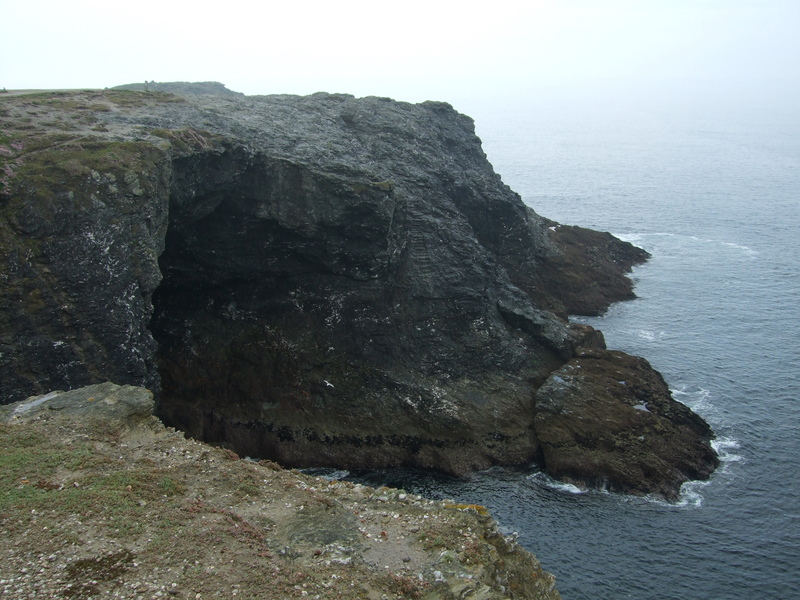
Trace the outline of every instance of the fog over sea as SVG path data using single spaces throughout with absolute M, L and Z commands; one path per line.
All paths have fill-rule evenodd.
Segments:
M 678 504 L 560 486 L 540 472 L 494 469 L 462 482 L 409 472 L 373 472 L 361 480 L 398 486 L 427 496 L 487 505 L 503 527 L 519 533 L 519 539 L 556 577 L 564 600 L 800 598 L 800 291 L 800 104 L 731 98 L 622 103 L 572 95 L 456 107 L 473 116 L 487 155 L 504 181 L 541 215 L 560 222 L 609 231 L 648 250 L 654 257 L 633 272 L 638 300 L 615 305 L 601 318 L 575 318 L 603 330 L 609 347 L 646 357 L 665 377 L 676 397 L 704 417 L 718 434 L 715 446 L 723 463 L 709 482 L 686 484 Z

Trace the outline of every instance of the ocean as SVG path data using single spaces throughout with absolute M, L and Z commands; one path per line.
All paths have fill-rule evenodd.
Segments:
M 492 469 L 462 481 L 409 472 L 380 471 L 362 477 L 370 483 L 395 485 L 431 497 L 486 505 L 505 530 L 518 532 L 520 541 L 555 575 L 564 600 L 800 598 L 800 335 L 800 105 L 726 101 L 624 102 L 539 98 L 457 107 L 475 118 L 477 132 L 496 171 L 537 213 L 560 222 L 608 231 L 649 251 L 653 259 L 633 272 L 638 300 L 616 304 L 601 318 L 575 318 L 603 330 L 609 347 L 645 357 L 664 375 L 676 398 L 704 417 L 714 427 L 721 466 L 708 482 L 685 484 L 679 503 L 578 489 L 555 482 L 537 470 Z

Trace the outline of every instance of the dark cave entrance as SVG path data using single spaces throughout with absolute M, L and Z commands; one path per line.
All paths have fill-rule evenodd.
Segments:
M 330 301 L 335 283 L 347 280 L 332 272 L 348 244 L 341 239 L 350 232 L 320 227 L 308 222 L 314 213 L 294 206 L 308 201 L 316 186 L 300 168 L 280 161 L 246 157 L 220 157 L 212 155 L 176 160 L 170 204 L 170 217 L 164 250 L 158 260 L 163 279 L 153 295 L 153 313 L 149 327 L 157 343 L 157 358 L 161 387 L 156 413 L 164 422 L 206 442 L 225 445 L 246 456 L 276 457 L 282 454 L 275 447 L 291 441 L 295 424 L 305 422 L 319 400 L 347 390 L 344 384 L 335 391 L 325 387 L 322 379 L 350 368 L 339 356 L 332 356 L 324 332 L 330 333 Z M 357 349 L 357 340 L 347 332 L 341 333 L 337 350 L 351 355 Z M 330 203 L 330 194 L 314 200 Z M 359 245 L 359 236 L 350 236 L 354 244 Z M 293 212 L 285 218 L 287 204 Z

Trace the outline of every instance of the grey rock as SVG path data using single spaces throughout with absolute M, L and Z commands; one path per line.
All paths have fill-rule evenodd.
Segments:
M 244 94 L 230 90 L 224 84 L 217 82 L 160 82 L 151 81 L 143 83 L 129 84 L 117 86 L 111 89 L 118 90 L 129 90 L 151 92 L 163 92 L 185 96 L 188 95 L 215 95 L 233 97 L 242 97 Z
M 152 417 L 154 406 L 153 393 L 146 389 L 134 386 L 121 386 L 108 382 L 68 391 L 55 391 L 44 395 L 31 397 L 21 401 L 0 407 L 0 422 L 19 424 L 32 420 L 36 420 L 53 413 L 57 413 L 61 416 L 72 418 L 95 418 L 108 420 L 116 426 L 121 424 L 133 426 Z

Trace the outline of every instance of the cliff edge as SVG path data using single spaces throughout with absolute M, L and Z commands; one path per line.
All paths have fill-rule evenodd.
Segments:
M 242 460 L 232 452 L 185 439 L 181 433 L 166 428 L 152 415 L 153 395 L 143 388 L 105 383 L 67 392 L 53 392 L 0 408 L 0 530 L 5 546 L 0 567 L 0 596 L 11 598 L 154 598 L 199 599 L 223 596 L 237 598 L 392 598 L 442 600 L 457 598 L 559 600 L 553 575 L 544 572 L 535 557 L 501 534 L 484 507 L 432 501 L 391 488 L 376 489 L 284 471 L 273 462 Z
M 415 466 L 459 474 L 493 465 L 550 464 L 554 442 L 542 443 L 554 421 L 537 419 L 537 391 L 580 352 L 605 348 L 601 333 L 565 321 L 568 313 L 599 314 L 613 301 L 634 297 L 626 272 L 647 253 L 607 234 L 558 225 L 539 216 L 504 184 L 486 159 L 471 120 L 443 102 L 408 103 L 340 95 L 242 97 L 203 93 L 178 96 L 158 91 L 109 90 L 16 96 L 0 99 L 0 244 L 4 253 L 0 350 L 1 401 L 108 380 L 147 387 L 157 393 L 159 417 L 195 437 L 287 465 L 356 468 Z M 709 474 L 716 465 L 707 426 L 690 426 L 680 443 L 705 466 L 689 471 L 667 460 L 634 489 L 609 469 L 605 479 L 614 490 L 676 494 L 682 480 Z M 590 483 L 582 469 L 559 466 L 558 475 Z M 575 392 L 588 401 L 594 394 L 592 379 Z M 669 433 L 658 427 L 651 434 L 665 444 L 673 443 Z M 647 463 L 641 447 L 628 459 Z M 606 426 L 602 416 L 591 421 L 599 431 Z M 578 435 L 576 448 L 592 451 Z M 564 419 L 584 419 L 572 411 Z M 675 402 L 665 389 L 664 403 Z

